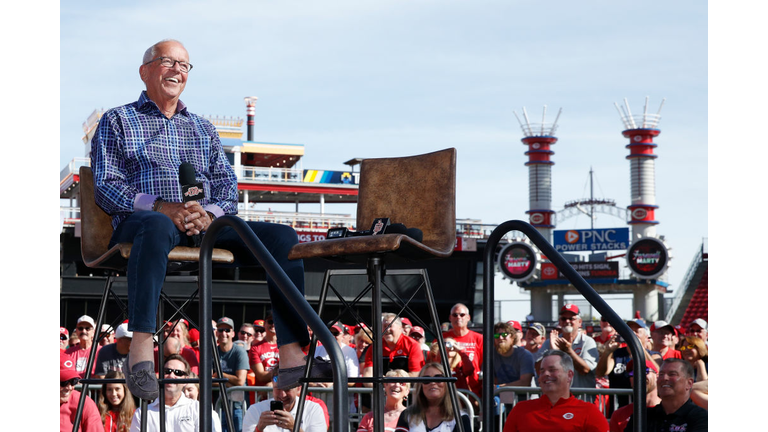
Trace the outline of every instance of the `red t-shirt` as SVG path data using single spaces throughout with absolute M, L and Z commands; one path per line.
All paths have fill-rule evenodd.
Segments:
M 610 422 L 610 432 L 624 432 L 630 418 L 634 413 L 634 404 L 630 403 L 615 410 L 611 417 Z M 649 409 L 653 406 L 648 406 Z
M 383 373 L 396 369 L 402 369 L 408 372 L 419 372 L 425 363 L 420 343 L 404 334 L 402 334 L 396 343 L 394 349 L 390 349 L 386 343 L 383 343 Z M 363 369 L 373 366 L 372 354 L 373 349 L 369 348 L 366 353 Z
M 261 363 L 263 366 L 265 371 L 270 371 L 279 365 L 279 351 L 277 343 L 272 343 L 266 340 L 262 340 L 252 345 L 248 353 L 249 355 L 249 363 L 252 367 L 254 364 Z M 269 383 L 267 382 L 257 382 L 256 385 L 261 387 Z
M 607 420 L 594 404 L 579 400 L 572 395 L 567 399 L 562 398 L 552 407 L 548 396 L 542 395 L 539 399 L 518 402 L 508 415 L 503 432 L 525 432 L 529 431 L 544 432 L 606 432 L 610 430 Z
M 673 348 L 669 348 L 666 353 L 662 356 L 662 360 L 665 360 L 670 358 L 681 359 L 682 359 L 682 355 L 680 351 Z
M 91 346 L 87 349 L 81 349 L 79 344 L 67 349 L 64 353 L 69 355 L 74 363 L 76 371 L 79 373 L 81 379 L 85 377 L 85 375 L 88 358 L 90 354 Z M 96 360 L 98 357 L 98 353 L 102 347 L 97 345 L 96 356 L 93 362 L 91 374 L 92 376 L 94 374 L 96 367 Z

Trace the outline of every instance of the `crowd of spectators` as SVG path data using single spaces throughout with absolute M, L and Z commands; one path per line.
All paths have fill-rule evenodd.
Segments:
M 501 321 L 494 324 L 493 370 L 490 374 L 496 388 L 515 387 L 516 391 L 501 391 L 493 402 L 496 406 L 496 428 L 522 401 L 540 399 L 539 394 L 517 391 L 520 387 L 545 389 L 554 374 L 542 370 L 545 358 L 553 352 L 564 358 L 559 364 L 566 364 L 564 375 L 572 374 L 568 381 L 568 396 L 573 388 L 581 400 L 593 406 L 603 419 L 609 419 L 611 431 L 621 431 L 631 422 L 632 406 L 629 396 L 597 397 L 579 394 L 578 389 L 602 388 L 629 389 L 633 387 L 632 356 L 626 342 L 606 319 L 601 318 L 598 326 L 586 326 L 577 305 L 567 304 L 560 309 L 557 322 L 549 326 L 536 322 Z M 448 326 L 442 333 L 449 371 L 443 374 L 438 340 L 419 326 L 413 326 L 408 318 L 389 313 L 382 314 L 383 372 L 386 376 L 424 376 L 426 365 L 438 365 L 427 371 L 456 377 L 456 387 L 475 394 L 474 402 L 482 397 L 483 334 L 470 328 L 471 318 L 468 307 L 460 303 L 451 307 Z M 674 358 L 676 382 L 690 382 L 684 389 L 693 405 L 702 408 L 706 421 L 708 367 L 708 324 L 702 319 L 696 319 L 685 329 L 660 320 L 650 323 L 637 318 L 625 321 L 646 352 L 646 406 L 654 408 L 664 400 L 658 392 L 660 375 L 669 381 L 667 373 L 661 373 L 662 365 Z M 268 312 L 263 318 L 237 325 L 231 318 L 223 317 L 213 322 L 223 377 L 228 379 L 226 386 L 274 386 L 278 375 L 279 353 L 273 316 Z M 104 327 L 100 336 L 113 342 L 106 344 L 94 337 L 94 319 L 84 314 L 73 329 L 60 328 L 62 370 L 62 430 L 73 415 L 79 395 L 71 384 L 84 376 L 89 353 L 94 342 L 98 345 L 92 373 L 94 378 L 123 378 L 122 368 L 129 351 L 132 334 L 124 322 L 113 329 Z M 197 377 L 199 361 L 199 331 L 183 320 L 164 323 L 164 376 Z M 124 384 L 109 384 L 100 388 L 97 403 L 87 397 L 85 424 L 93 424 L 97 414 L 105 431 L 130 431 L 138 401 Z M 336 321 L 329 328 L 343 352 L 349 377 L 372 376 L 372 331 L 366 324 L 349 325 Z M 254 432 L 245 428 L 248 406 L 261 408 L 252 413 L 252 424 L 263 423 L 267 428 L 284 429 L 277 423 L 269 423 L 265 401 L 270 400 L 268 392 L 234 392 L 230 395 L 235 431 Z M 418 417 L 429 426 L 438 419 L 413 412 L 400 416 L 415 401 L 407 399 L 410 386 L 405 383 L 387 383 L 384 387 L 386 400 L 385 423 L 391 427 Z M 365 418 L 360 423 L 360 431 L 372 430 L 371 395 L 352 393 L 349 411 Z M 199 398 L 199 383 L 186 383 L 165 390 L 171 401 L 185 405 Z M 330 393 L 318 393 L 312 400 L 327 419 L 332 398 Z M 686 402 L 679 406 L 670 402 L 670 407 L 693 412 L 700 423 L 702 414 Z M 324 346 L 317 341 L 315 356 L 328 360 L 329 356 Z M 217 417 L 217 430 L 227 430 L 225 416 Z M 292 388 L 279 393 L 284 402 L 291 400 Z M 658 417 L 677 415 L 668 408 L 663 414 L 653 411 Z M 333 383 L 319 382 L 311 386 L 331 387 Z M 415 385 L 413 390 L 425 392 L 425 386 Z M 77 343 L 71 343 L 70 334 L 77 336 Z M 286 408 L 286 416 L 296 415 Z

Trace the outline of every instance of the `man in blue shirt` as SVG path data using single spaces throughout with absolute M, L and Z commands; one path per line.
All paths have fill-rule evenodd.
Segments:
M 113 234 L 109 246 L 124 242 L 133 243 L 127 269 L 129 308 L 129 329 L 133 334 L 128 361 L 123 364 L 127 385 L 134 395 L 150 401 L 158 396 L 158 386 L 154 371 L 152 335 L 155 331 L 155 317 L 166 270 L 168 253 L 176 246 L 193 244 L 189 239 L 204 232 L 215 218 L 237 213 L 237 178 L 227 159 L 214 126 L 208 121 L 190 112 L 179 98 L 186 86 L 191 68 L 188 52 L 179 41 L 163 39 L 145 52 L 139 74 L 146 87 L 136 102 L 108 110 L 102 117 L 93 138 L 91 153 L 96 203 L 112 217 Z M 310 343 L 307 327 L 273 282 L 267 278 L 280 350 L 281 367 L 297 368 L 306 364 L 301 347 Z M 304 290 L 303 265 L 302 260 L 288 261 L 287 254 L 298 241 L 295 231 L 288 226 L 258 222 L 247 222 L 302 294 Z M 203 184 L 204 199 L 183 203 L 179 181 L 179 166 L 186 161 L 195 169 L 195 181 Z M 248 250 L 232 229 L 225 229 L 217 239 L 216 246 L 233 252 L 237 266 L 257 264 Z
M 494 384 L 499 387 L 511 386 L 530 387 L 535 371 L 533 354 L 519 344 L 519 334 L 510 322 L 499 322 L 494 325 L 494 349 L 493 356 Z M 510 391 L 499 393 L 500 403 L 504 404 L 506 413 L 510 412 L 514 404 L 515 393 Z M 518 394 L 518 400 L 527 400 L 527 394 Z M 498 415 L 495 423 L 498 427 Z

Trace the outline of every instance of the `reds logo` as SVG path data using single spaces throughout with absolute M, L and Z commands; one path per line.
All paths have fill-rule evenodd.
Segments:
M 70 360 L 65 360 L 63 364 L 65 368 L 72 368 L 74 365 L 74 363 Z
M 533 224 L 540 224 L 544 222 L 544 216 L 540 213 L 532 213 L 530 217 L 530 222 Z
M 204 193 L 202 189 L 196 186 L 192 186 L 183 194 L 188 197 L 191 196 L 195 196 L 201 193 Z
M 632 217 L 635 219 L 644 219 L 647 215 L 647 210 L 643 208 L 637 208 L 632 211 Z

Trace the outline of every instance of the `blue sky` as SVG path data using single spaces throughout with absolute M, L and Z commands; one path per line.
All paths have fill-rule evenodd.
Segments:
M 634 113 L 642 110 L 646 95 L 654 113 L 664 97 L 656 172 L 658 233 L 666 236 L 675 256 L 669 282 L 678 284 L 707 230 L 707 5 L 698 1 L 628 3 L 611 1 L 582 2 L 442 1 L 341 1 L 225 2 L 173 1 L 117 4 L 102 2 L 62 2 L 61 7 L 61 139 L 60 166 L 83 154 L 81 124 L 94 108 L 110 108 L 135 100 L 142 88 L 137 69 L 145 49 L 158 40 L 175 37 L 186 45 L 193 68 L 183 99 L 195 113 L 244 117 L 243 96 L 259 96 L 256 112 L 256 140 L 305 144 L 304 168 L 343 170 L 343 162 L 354 157 L 404 156 L 455 146 L 458 150 L 457 218 L 481 219 L 486 224 L 526 218 L 528 177 L 520 128 L 512 112 L 525 106 L 532 118 L 539 118 L 545 104 L 551 120 L 562 107 L 553 160 L 553 207 L 560 210 L 566 201 L 588 196 L 587 179 L 590 166 L 596 171 L 596 195 L 614 199 L 622 208 L 629 204 L 629 166 L 621 122 L 613 104 L 627 98 Z M 589 226 L 587 217 L 564 220 L 557 229 Z M 596 226 L 624 226 L 620 220 L 601 215 Z M 326 207 L 327 212 L 350 213 L 350 207 Z

